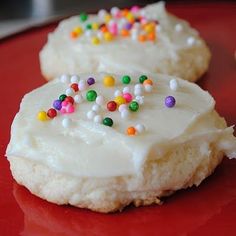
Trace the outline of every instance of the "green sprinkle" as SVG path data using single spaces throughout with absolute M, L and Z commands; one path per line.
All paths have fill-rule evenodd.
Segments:
M 92 25 L 91 24 L 87 24 L 86 26 L 86 30 L 87 29 L 91 30 L 92 29 Z
M 145 75 L 141 75 L 139 78 L 139 82 L 142 84 L 144 81 L 148 79 L 149 78 Z
M 95 90 L 90 90 L 86 93 L 86 97 L 88 101 L 95 101 L 97 97 L 97 94 Z
M 136 101 L 132 101 L 129 106 L 129 109 L 134 112 L 135 112 L 139 109 L 139 105 Z
M 131 80 L 130 76 L 126 75 L 122 77 L 122 83 L 125 84 L 129 84 Z
M 113 125 L 113 120 L 111 118 L 107 117 L 103 119 L 103 124 L 110 127 Z
M 67 96 L 68 95 L 63 94 L 59 96 L 59 100 L 62 101 L 64 101 Z
M 80 15 L 80 19 L 83 23 L 84 22 L 88 19 L 88 15 L 85 13 L 81 13 Z

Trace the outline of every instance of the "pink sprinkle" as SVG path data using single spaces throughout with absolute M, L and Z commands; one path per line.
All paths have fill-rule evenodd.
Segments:
M 137 5 L 131 7 L 131 11 L 132 13 L 136 13 L 140 10 L 139 6 L 135 6 Z
M 71 113 L 73 113 L 75 110 L 74 106 L 69 102 L 67 101 L 63 101 L 61 105 L 62 105 L 62 107 L 60 111 L 62 114 Z
M 128 103 L 132 101 L 132 95 L 129 93 L 124 93 L 123 95 L 123 99 L 124 97 L 127 103 Z
M 110 33 L 114 34 L 112 35 L 117 35 L 118 34 L 118 30 L 117 23 L 114 23 L 110 25 L 109 28 Z
M 148 21 L 146 18 L 142 17 L 141 22 L 140 20 L 141 24 L 145 24 L 149 22 Z

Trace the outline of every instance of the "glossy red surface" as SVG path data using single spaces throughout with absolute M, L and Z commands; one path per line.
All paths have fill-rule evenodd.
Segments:
M 8 163 L 4 156 L 6 146 L 9 140 L 10 126 L 13 118 L 19 107 L 20 101 L 23 95 L 45 82 L 40 73 L 38 58 L 38 54 L 46 40 L 48 32 L 52 31 L 55 25 L 34 29 L 7 39 L 0 43 L 0 65 L 1 95 L 0 104 L 1 108 L 0 123 L 0 236 L 14 236 L 18 235 L 29 236 L 33 235 L 50 236 L 55 235 L 59 236 L 98 235 L 163 235 L 236 235 L 235 221 L 236 217 L 236 161 L 225 159 L 212 176 L 207 179 L 197 188 L 180 191 L 165 200 L 165 204 L 158 206 L 143 207 L 136 209 L 130 206 L 122 213 L 104 215 L 80 209 L 64 206 L 53 205 L 30 194 L 25 188 L 18 185 L 12 179 Z M 224 116 L 230 125 L 236 123 L 236 104 L 235 100 L 236 84 L 236 63 L 234 56 L 236 33 L 235 27 L 236 23 L 236 4 L 231 3 L 219 4 L 187 5 L 168 5 L 169 10 L 180 17 L 184 18 L 197 28 L 209 45 L 212 52 L 212 60 L 209 71 L 198 83 L 214 96 L 217 103 L 216 107 L 220 114 Z

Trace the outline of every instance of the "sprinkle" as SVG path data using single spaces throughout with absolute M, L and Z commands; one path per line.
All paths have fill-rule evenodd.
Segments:
M 130 76 L 126 75 L 122 77 L 122 83 L 125 84 L 129 84 L 131 80 Z
M 103 84 L 107 87 L 113 87 L 115 85 L 115 81 L 114 77 L 113 77 L 109 75 L 108 75 L 104 77 L 103 80 Z
M 107 11 L 103 9 L 102 9 L 100 10 L 99 10 L 98 14 L 99 18 L 104 18 L 104 17 L 107 13 Z
M 111 118 L 107 117 L 103 119 L 103 124 L 110 127 L 113 125 L 113 120 Z
M 139 6 L 133 6 L 132 5 L 131 10 L 132 13 L 136 13 L 140 10 Z
M 183 26 L 180 24 L 176 24 L 175 27 L 175 31 L 177 32 L 181 32 L 183 30 Z
M 74 103 L 74 98 L 70 96 L 68 96 L 63 100 L 70 103 L 73 105 Z
M 169 83 L 170 89 L 174 91 L 176 91 L 177 90 L 179 86 L 177 80 L 175 79 L 171 79 Z
M 91 37 L 94 35 L 92 31 L 90 30 L 86 30 L 85 33 L 86 37 L 90 38 Z
M 96 112 L 99 112 L 101 108 L 100 105 L 96 104 L 95 104 L 92 106 L 92 110 Z
M 189 46 L 193 46 L 194 45 L 196 41 L 194 37 L 191 36 L 187 38 L 187 43 Z
M 54 100 L 53 105 L 53 106 L 56 110 L 60 110 L 62 106 L 61 105 L 62 101 L 60 100 Z
M 79 77 L 76 75 L 72 75 L 70 80 L 72 84 L 73 83 L 78 83 L 79 81 Z
M 143 133 L 145 130 L 145 126 L 141 124 L 137 124 L 135 127 L 136 131 L 139 133 Z
M 78 86 L 80 91 L 82 91 L 86 90 L 88 86 L 86 82 L 84 81 L 86 80 L 80 80 Z
M 144 81 L 148 79 L 149 78 L 145 75 L 142 75 L 139 77 L 139 81 L 142 85 Z
M 114 101 L 109 101 L 107 104 L 107 109 L 112 112 L 116 110 L 117 108 L 117 103 Z
M 117 16 L 117 15 L 120 11 L 118 7 L 112 7 L 110 11 L 110 12 L 113 16 Z
M 60 111 L 62 114 L 73 113 L 75 109 L 73 105 L 69 102 L 67 101 L 63 101 L 61 105 L 63 106 L 61 107 Z
M 144 96 L 136 96 L 135 98 L 135 102 L 136 100 L 140 106 L 141 105 L 144 103 Z
M 96 101 L 97 104 L 101 106 L 102 105 L 104 104 L 105 100 L 103 96 L 102 95 L 98 95 L 100 96 L 97 96 Z
M 116 90 L 114 93 L 114 97 L 121 96 L 122 96 L 122 92 L 120 90 Z
M 135 96 L 139 96 L 142 95 L 142 88 L 137 88 L 135 89 L 134 90 L 134 94 Z
M 126 102 L 125 98 L 122 96 L 117 96 L 117 98 L 116 96 L 114 100 L 119 107 L 121 104 L 125 104 Z
M 69 83 L 70 80 L 68 75 L 64 74 L 60 77 L 60 81 L 63 83 Z
M 103 33 L 100 31 L 97 32 L 97 36 L 101 41 L 103 38 Z
M 151 41 L 155 41 L 156 40 L 156 36 L 154 32 L 150 32 L 147 36 L 147 39 Z
M 65 92 L 67 96 L 73 95 L 74 94 L 74 90 L 71 88 L 66 89 L 66 92 Z
M 91 24 L 87 24 L 86 27 L 87 30 L 91 30 L 92 29 L 92 25 Z
M 133 97 L 132 96 L 130 93 L 124 93 L 123 96 L 124 99 L 125 97 L 126 103 L 127 103 L 131 102 Z
M 123 89 L 123 93 L 129 93 L 130 92 L 130 88 L 128 87 L 124 87 Z
M 76 83 L 71 84 L 70 87 L 75 91 L 73 92 L 77 92 L 79 89 L 78 88 L 78 84 Z
M 89 90 L 86 94 L 86 96 L 87 100 L 91 102 L 91 101 L 95 101 L 97 97 L 97 94 L 95 90 Z
M 136 112 L 139 108 L 139 106 L 138 102 L 134 101 L 133 101 L 129 104 L 129 108 L 132 112 Z
M 64 118 L 62 121 L 62 126 L 65 128 L 69 128 L 70 127 L 72 122 L 71 119 L 67 118 Z
M 62 101 L 64 101 L 67 96 L 68 95 L 63 94 L 59 96 L 59 100 Z
M 37 118 L 37 119 L 41 121 L 45 121 L 49 118 L 47 118 L 47 113 L 44 111 L 40 111 L 39 113 L 38 111 Z
M 153 86 L 149 84 L 145 84 L 147 85 L 144 85 L 144 88 L 146 92 L 151 92 L 153 88 Z
M 82 34 L 83 33 L 83 29 L 79 26 L 77 28 L 76 26 L 73 30 L 73 33 L 74 31 L 77 35 L 77 36 Z
M 153 83 L 151 79 L 147 79 L 143 81 L 143 85 L 149 85 L 147 84 L 152 85 L 153 85 Z
M 82 95 L 79 94 L 79 95 L 74 96 L 74 101 L 77 103 L 82 103 L 83 99 Z
M 146 36 L 142 34 L 141 33 L 138 37 L 138 40 L 141 42 L 145 42 L 146 40 Z
M 121 104 L 118 109 L 120 113 L 121 112 L 125 110 L 127 110 L 127 105 L 125 104 Z
M 95 83 L 95 79 L 91 77 L 89 79 L 88 77 L 87 84 L 91 86 L 92 85 Z
M 84 22 L 88 19 L 88 15 L 85 13 L 81 13 L 80 16 L 79 16 L 81 21 Z
M 136 133 L 136 129 L 135 128 L 131 126 L 132 127 L 128 127 L 126 131 L 129 136 L 135 135 Z
M 165 103 L 166 107 L 171 108 L 175 106 L 176 101 L 174 97 L 172 96 L 167 96 L 165 99 Z
M 92 44 L 96 45 L 100 44 L 100 41 L 98 37 L 93 37 L 91 40 Z
M 121 118 L 123 119 L 127 119 L 129 117 L 130 113 L 127 109 L 125 109 L 121 111 Z
M 109 14 L 106 14 L 104 17 L 105 24 L 106 23 L 108 23 L 112 18 L 113 17 Z
M 112 41 L 113 37 L 111 33 L 109 32 L 105 32 L 104 35 L 104 40 L 110 42 L 108 41 Z
M 88 111 L 87 114 L 87 118 L 91 120 L 92 119 L 96 116 L 96 112 L 94 111 Z
M 136 84 L 134 87 L 134 89 L 142 89 L 143 87 L 143 85 L 141 84 Z
M 102 116 L 100 115 L 96 115 L 93 119 L 95 123 L 102 123 Z
M 120 33 L 122 37 L 126 37 L 129 36 L 129 31 L 125 29 L 122 29 L 120 32 Z
M 51 108 L 47 111 L 47 116 L 52 119 L 57 116 L 57 111 L 55 109 Z

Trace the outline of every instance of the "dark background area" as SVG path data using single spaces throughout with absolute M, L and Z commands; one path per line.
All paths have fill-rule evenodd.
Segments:
M 70 15 L 77 14 L 82 11 L 94 12 L 102 8 L 108 9 L 114 6 L 121 7 L 128 7 L 134 5 L 138 5 L 142 6 L 153 2 L 157 2 L 154 0 L 0 0 L 0 20 L 21 19 L 33 18 L 37 18 L 51 16 L 55 15 L 56 16 Z M 183 1 L 177 0 L 167 0 L 166 3 L 181 4 L 187 4 L 191 3 L 200 4 L 208 2 L 236 2 L 235 0 L 229 1 L 207 0 L 187 0 Z

